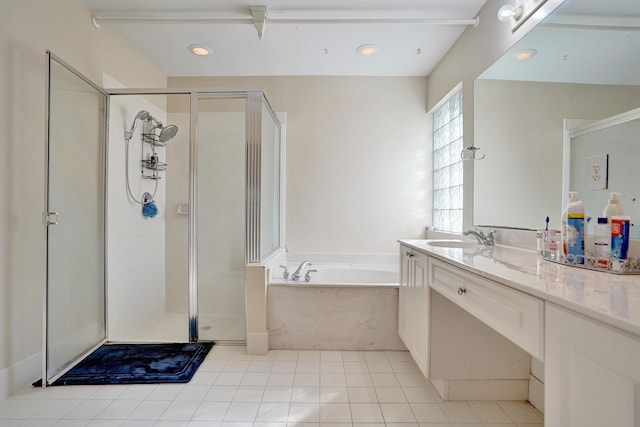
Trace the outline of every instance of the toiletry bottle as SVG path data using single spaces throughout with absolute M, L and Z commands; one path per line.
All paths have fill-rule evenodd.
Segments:
M 620 216 L 624 215 L 622 207 L 619 202 L 620 193 L 612 192 L 609 199 L 607 204 L 604 209 L 602 216 L 608 219 L 609 224 L 611 224 L 611 218 L 614 216 Z
M 626 216 L 613 216 L 611 220 L 611 248 L 612 258 L 615 260 L 626 260 L 629 243 L 630 221 L 630 217 Z
M 599 268 L 608 268 L 611 255 L 610 245 L 611 237 L 611 231 L 607 217 L 598 217 L 595 231 L 594 252 L 594 256 L 596 260 L 596 266 Z
M 566 220 L 563 218 L 566 223 L 566 228 L 563 243 L 568 262 L 580 264 L 584 264 L 584 255 L 585 221 L 584 206 L 577 196 L 577 192 L 569 192 L 570 198 L 566 211 Z

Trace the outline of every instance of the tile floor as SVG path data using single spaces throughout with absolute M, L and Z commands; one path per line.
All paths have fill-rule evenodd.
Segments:
M 291 426 L 312 427 L 323 425 L 331 427 L 360 426 L 487 427 L 543 427 L 543 416 L 525 402 L 443 402 L 432 387 L 415 368 L 407 352 L 391 351 L 308 351 L 280 350 L 272 351 L 266 356 L 248 356 L 244 347 L 216 345 L 189 384 L 83 386 L 52 387 L 45 389 L 31 388 L 0 402 L 0 426 L 156 426 L 287 427 Z

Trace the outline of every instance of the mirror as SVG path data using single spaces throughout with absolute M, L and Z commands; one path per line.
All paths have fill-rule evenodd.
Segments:
M 624 214 L 631 217 L 630 238 L 640 238 L 640 228 L 637 223 L 640 218 L 640 190 L 637 185 L 640 180 L 640 169 L 637 164 L 640 157 L 640 108 L 630 112 L 585 125 L 571 132 L 569 152 L 570 173 L 568 185 L 571 190 L 580 193 L 587 214 L 592 216 L 588 233 L 592 235 L 597 217 L 602 215 L 609 198 L 609 193 L 613 191 L 621 193 L 621 203 Z
M 487 158 L 474 161 L 474 225 L 537 229 L 545 227 L 545 217 L 550 216 L 550 227 L 560 228 L 562 205 L 567 196 L 563 193 L 563 179 L 565 119 L 600 120 L 640 107 L 640 1 L 634 0 L 567 0 L 476 79 L 474 87 L 474 143 Z M 516 54 L 525 51 L 535 53 L 529 60 L 515 60 Z M 633 194 L 626 194 L 620 199 L 623 206 L 631 206 Z M 599 215 L 604 205 L 595 212 L 586 212 L 591 216 Z M 631 175 L 620 178 L 626 182 L 632 182 Z M 618 190 L 610 187 L 606 192 Z

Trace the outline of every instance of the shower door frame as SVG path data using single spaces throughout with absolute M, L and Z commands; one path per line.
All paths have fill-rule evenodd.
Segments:
M 246 128 L 245 139 L 246 150 L 245 159 L 245 172 L 246 176 L 245 189 L 245 265 L 260 262 L 260 192 L 255 190 L 260 188 L 261 144 L 261 118 L 263 102 L 266 105 L 280 132 L 280 145 L 282 149 L 282 124 L 273 110 L 262 88 L 256 87 L 200 87 L 196 88 L 139 88 L 105 89 L 108 96 L 125 95 L 190 95 L 189 172 L 188 250 L 188 312 L 189 342 L 198 342 L 198 274 L 197 207 L 198 182 L 197 178 L 198 100 L 205 99 L 245 98 L 245 109 L 246 115 L 245 124 Z M 284 214 L 281 203 L 280 216 L 280 229 L 282 230 Z M 279 174 L 283 176 L 281 163 Z M 283 245 L 283 240 L 281 236 L 280 249 Z M 283 152 L 279 154 L 283 159 Z
M 54 53 L 47 49 L 45 52 L 47 57 L 47 66 L 45 90 L 45 111 L 44 182 L 45 194 L 43 218 L 45 245 L 45 280 L 43 304 L 43 331 L 42 372 L 41 387 L 46 387 L 53 383 L 108 340 L 108 320 L 107 316 L 108 308 L 107 290 L 108 282 L 108 242 L 107 238 L 108 184 L 107 178 L 108 162 L 108 127 L 110 103 L 110 95 L 107 91 L 96 84 Z M 52 310 L 49 305 L 50 283 L 49 253 L 50 239 L 49 226 L 57 224 L 57 217 L 55 222 L 51 220 L 51 214 L 58 216 L 57 212 L 51 212 L 50 193 L 50 168 L 51 116 L 51 90 L 52 60 L 96 91 L 105 97 L 104 104 L 105 113 L 103 118 L 105 127 L 102 143 L 102 152 L 103 160 L 100 166 L 103 172 L 103 217 L 102 232 L 104 245 L 103 250 L 103 277 L 102 281 L 103 289 L 104 310 L 102 320 L 104 327 L 104 335 L 95 343 L 91 345 L 60 368 L 57 372 L 49 376 L 50 363 L 49 359 L 50 351 L 49 345 L 50 341 L 49 337 L 50 327 L 49 316 Z

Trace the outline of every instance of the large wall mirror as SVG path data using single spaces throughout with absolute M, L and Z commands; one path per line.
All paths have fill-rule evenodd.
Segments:
M 563 190 L 564 140 L 566 123 L 578 123 L 582 120 L 601 120 L 640 107 L 640 0 L 567 0 L 474 81 L 475 130 L 474 143 L 486 157 L 474 163 L 474 225 L 535 229 L 544 227 L 546 215 L 550 217 L 550 226 L 559 228 L 563 202 L 566 198 Z M 640 203 L 631 193 L 620 198 L 624 207 Z M 621 171 L 623 180 L 638 182 L 631 174 L 635 168 Z M 601 214 L 604 204 L 586 215 L 595 217 Z M 607 138 L 600 141 L 602 154 L 607 152 Z M 531 55 L 529 59 L 517 60 L 518 54 Z M 609 187 L 602 194 L 618 189 Z M 640 144 L 637 137 L 631 143 Z

